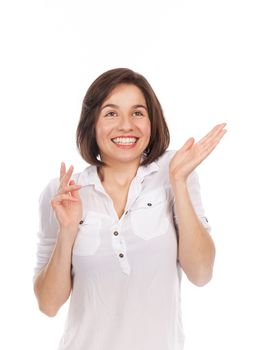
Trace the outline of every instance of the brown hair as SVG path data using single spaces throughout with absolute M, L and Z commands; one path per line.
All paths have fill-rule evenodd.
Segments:
M 162 108 L 152 88 L 147 80 L 140 74 L 126 68 L 115 68 L 107 71 L 100 75 L 89 87 L 83 100 L 80 118 L 76 132 L 76 143 L 80 154 L 85 161 L 90 164 L 96 165 L 100 167 L 106 165 L 102 160 L 98 160 L 99 150 L 96 140 L 95 128 L 100 108 L 111 91 L 119 84 L 132 84 L 138 87 L 144 95 L 151 124 L 151 134 L 149 143 L 144 152 L 144 159 L 140 165 L 146 165 L 151 163 L 164 153 L 169 145 L 170 139 L 169 131 L 164 117 Z

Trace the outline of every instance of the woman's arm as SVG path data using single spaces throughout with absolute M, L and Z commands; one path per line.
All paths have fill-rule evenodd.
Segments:
M 34 291 L 37 298 L 40 310 L 47 315 L 51 317 L 55 316 L 60 308 L 66 301 L 70 295 L 72 285 L 71 276 L 71 258 L 73 243 L 70 237 L 76 234 L 72 235 L 71 232 L 67 232 L 68 229 L 59 231 L 55 246 L 48 263 L 37 275 L 34 284 Z
M 200 286 L 205 284 L 211 279 L 215 254 L 215 249 L 214 244 L 209 234 L 199 220 L 193 208 L 187 186 L 187 179 L 193 171 L 214 149 L 218 144 L 226 132 L 225 126 L 225 122 L 216 126 L 205 136 L 196 143 L 193 137 L 189 138 L 186 142 L 175 154 L 172 158 L 169 164 L 169 174 L 175 200 L 175 207 L 179 223 L 178 227 L 179 235 L 179 260 L 189 279 L 195 284 Z
M 35 270 L 39 269 L 34 281 L 34 292 L 37 298 L 40 310 L 48 316 L 55 316 L 59 309 L 66 301 L 69 297 L 72 288 L 71 273 L 72 248 L 78 232 L 78 227 L 82 214 L 82 203 L 78 190 L 82 187 L 79 185 L 75 185 L 75 181 L 70 179 L 73 172 L 73 167 L 72 165 L 66 173 L 66 165 L 62 162 L 60 170 L 60 175 L 59 184 L 52 180 L 42 193 L 40 197 L 40 226 L 37 268 Z
M 174 184 L 173 187 L 175 202 L 176 217 L 178 221 L 179 244 L 178 251 L 178 255 L 180 264 L 191 282 L 198 286 L 202 286 L 209 282 L 212 276 L 215 256 L 215 247 L 212 239 L 207 231 L 198 218 L 192 205 L 186 183 L 182 181 Z

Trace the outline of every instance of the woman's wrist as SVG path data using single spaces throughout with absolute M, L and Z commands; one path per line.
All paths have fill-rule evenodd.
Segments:
M 78 231 L 78 226 L 69 226 L 71 227 L 61 228 L 59 229 L 58 233 L 58 237 L 57 239 L 60 244 L 73 245 Z

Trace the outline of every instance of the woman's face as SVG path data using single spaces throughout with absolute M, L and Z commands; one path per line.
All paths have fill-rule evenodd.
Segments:
M 132 161 L 137 159 L 140 160 L 141 155 L 148 145 L 150 140 L 151 128 L 150 120 L 148 114 L 145 98 L 141 90 L 137 86 L 123 83 L 116 86 L 103 102 L 99 112 L 96 128 L 96 138 L 102 160 L 107 163 L 115 161 L 122 162 Z

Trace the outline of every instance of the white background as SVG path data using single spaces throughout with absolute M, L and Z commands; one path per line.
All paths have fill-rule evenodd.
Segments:
M 0 316 L 2 320 L 0 349 L 56 349 L 63 330 L 68 304 L 62 307 L 56 317 L 50 318 L 39 312 L 32 286 L 33 269 L 35 264 L 38 222 L 38 196 L 51 178 L 59 176 L 60 161 L 75 165 L 75 172 L 82 171 L 87 165 L 78 154 L 75 144 L 75 133 L 84 94 L 94 79 L 108 69 L 119 67 L 130 68 L 144 75 L 152 85 L 163 107 L 171 135 L 170 149 L 179 149 L 191 135 L 198 140 L 216 124 L 226 122 L 227 133 L 212 154 L 198 166 L 203 204 L 210 223 L 217 250 L 213 281 L 200 289 L 183 278 L 183 316 L 186 335 L 186 350 L 272 349 L 273 288 L 272 283 L 272 165 L 273 67 L 273 1 L 230 0 L 106 1 L 57 1 L 11 1 L 0 4 L 1 66 L 1 112 L 1 252 L 0 256 L 1 280 Z

